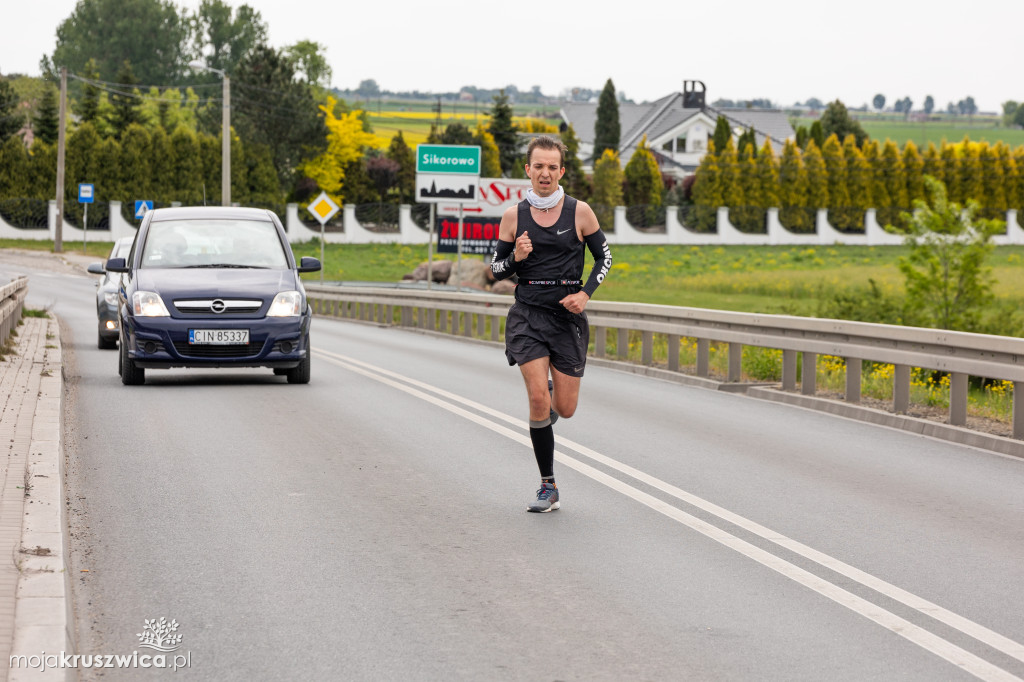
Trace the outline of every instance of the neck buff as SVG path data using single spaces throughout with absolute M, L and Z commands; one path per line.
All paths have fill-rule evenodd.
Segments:
M 557 191 L 548 197 L 541 197 L 531 188 L 527 190 L 526 197 L 530 205 L 535 208 L 546 211 L 558 204 L 564 194 L 564 190 L 560 185 Z

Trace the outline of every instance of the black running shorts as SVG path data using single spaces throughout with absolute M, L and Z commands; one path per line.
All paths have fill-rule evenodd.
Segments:
M 549 357 L 551 365 L 560 372 L 569 376 L 582 377 L 584 373 L 589 339 L 589 326 L 585 313 L 575 314 L 565 311 L 556 311 L 515 302 L 508 312 L 505 331 L 506 353 L 509 365 L 521 364 L 543 357 Z

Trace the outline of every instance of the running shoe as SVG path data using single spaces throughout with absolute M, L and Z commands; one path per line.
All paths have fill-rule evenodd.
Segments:
M 543 481 L 541 488 L 537 491 L 537 499 L 527 507 L 527 511 L 544 513 L 559 509 L 560 506 L 558 489 L 552 484 Z

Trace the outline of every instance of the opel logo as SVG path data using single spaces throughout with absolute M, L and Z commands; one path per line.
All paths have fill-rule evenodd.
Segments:
M 227 307 L 223 300 L 217 299 L 211 303 L 210 308 L 213 313 L 218 314 L 223 313 Z

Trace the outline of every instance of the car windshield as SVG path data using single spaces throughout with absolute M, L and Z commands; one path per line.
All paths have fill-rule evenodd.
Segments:
M 287 259 L 275 225 L 268 221 L 240 220 L 186 220 L 153 222 L 150 226 L 142 254 L 141 268 L 261 268 L 280 269 L 287 268 Z

